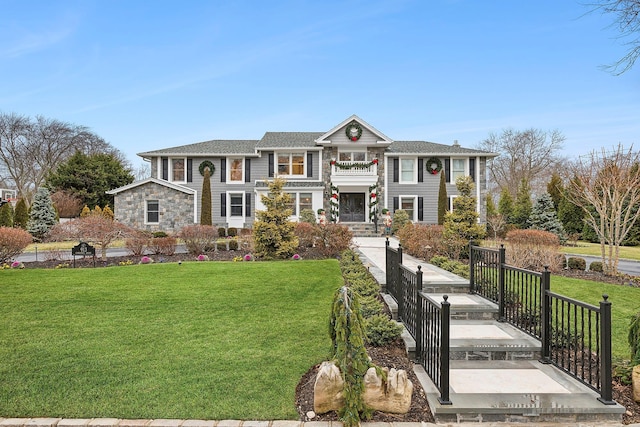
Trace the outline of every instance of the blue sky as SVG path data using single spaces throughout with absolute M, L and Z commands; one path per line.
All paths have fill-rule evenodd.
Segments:
M 640 65 L 618 77 L 599 68 L 624 56 L 625 48 L 609 16 L 589 12 L 584 0 L 491 0 L 233 1 L 91 0 L 63 1 L 0 0 L 0 112 L 38 115 L 84 125 L 124 152 L 135 166 L 141 162 L 135 153 L 212 139 L 258 139 L 267 131 L 326 131 L 354 113 L 394 140 L 428 140 L 448 144 L 457 139 L 462 146 L 473 147 L 489 135 L 505 128 L 559 130 L 566 136 L 564 155 L 574 157 L 602 147 L 636 144 L 640 133 Z

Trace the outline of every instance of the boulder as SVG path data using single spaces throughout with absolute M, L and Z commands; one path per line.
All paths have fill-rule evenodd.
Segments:
M 633 393 L 633 397 L 634 401 L 639 402 L 640 402 L 640 365 L 638 365 L 633 368 L 632 375 Z
M 316 377 L 314 388 L 314 411 L 318 414 L 320 414 L 340 409 L 344 404 L 344 400 L 342 392 L 344 387 L 344 383 L 339 369 L 334 363 L 326 361 L 321 364 Z
M 382 368 L 387 378 L 384 382 L 383 377 L 378 375 L 375 368 L 371 367 L 367 372 L 364 378 L 365 386 L 364 403 L 375 410 L 390 413 L 394 413 L 403 414 L 408 412 L 411 406 L 411 401 L 413 389 L 413 383 L 408 379 L 406 371 L 402 370 L 390 369 L 386 367 Z

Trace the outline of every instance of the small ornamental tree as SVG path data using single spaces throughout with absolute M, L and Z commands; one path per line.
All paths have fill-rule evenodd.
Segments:
M 500 194 L 500 198 L 498 204 L 498 212 L 504 219 L 507 224 L 513 224 L 514 212 L 514 203 L 513 198 L 507 189 L 503 189 Z
M 364 394 L 365 390 L 364 377 L 368 369 L 373 365 L 370 361 L 364 344 L 366 336 L 364 321 L 361 312 L 360 302 L 357 294 L 344 285 L 334 296 L 330 321 L 330 332 L 333 349 L 333 358 L 341 372 L 344 383 L 343 395 L 344 405 L 338 413 L 345 427 L 356 427 L 360 425 L 361 414 L 364 418 L 369 418 L 372 412 L 364 403 Z
M 298 239 L 295 233 L 295 223 L 289 220 L 292 210 L 288 207 L 291 202 L 291 198 L 289 194 L 283 191 L 286 180 L 280 178 L 276 178 L 268 184 L 269 191 L 267 195 L 262 195 L 261 200 L 267 210 L 256 211 L 256 220 L 254 224 L 255 254 L 266 259 L 288 259 L 295 253 L 298 246 Z
M 14 220 L 14 213 L 13 206 L 10 202 L 5 202 L 0 208 L 0 227 L 12 227 Z
M 566 234 L 562 224 L 559 220 L 555 211 L 552 197 L 549 193 L 545 193 L 539 197 L 532 209 L 531 215 L 529 219 L 529 224 L 531 229 L 548 231 L 558 236 L 560 243 L 565 244 L 567 240 Z
M 523 178 L 520 183 L 517 194 L 515 203 L 513 220 L 515 225 L 520 229 L 524 229 L 528 228 L 528 220 L 532 210 L 531 192 L 531 188 L 528 181 L 524 178 Z
M 108 205 L 102 210 L 102 215 L 107 218 L 113 220 L 115 219 L 115 217 L 114 213 Z
M 443 225 L 446 213 L 448 210 L 448 196 L 446 188 L 445 175 L 444 173 L 440 173 L 440 178 L 438 198 L 438 225 Z
M 470 241 L 476 242 L 485 237 L 486 232 L 484 226 L 478 223 L 479 215 L 476 209 L 476 198 L 472 196 L 474 185 L 470 176 L 461 176 L 456 179 L 456 185 L 459 195 L 453 199 L 453 210 L 447 213 L 444 225 L 443 237 L 446 239 L 461 239 L 461 244 L 465 245 Z
M 212 226 L 212 208 L 211 185 L 210 179 L 211 175 L 210 167 L 205 167 L 204 171 L 202 188 L 201 203 L 201 211 L 200 224 L 206 226 Z
M 28 209 L 24 198 L 20 198 L 17 203 L 15 208 L 13 226 L 17 228 L 26 229 L 27 223 L 28 223 L 29 215 Z
M 56 212 L 48 189 L 44 187 L 40 187 L 35 195 L 29 216 L 29 219 L 27 225 L 27 231 L 37 240 L 41 240 L 49 233 L 56 223 Z
M 398 209 L 394 211 L 393 217 L 392 228 L 391 230 L 392 234 L 396 234 L 400 230 L 406 225 L 412 223 L 406 210 L 402 209 Z
M 4 227 L 0 227 L 0 262 L 5 262 L 10 260 L 23 252 L 26 247 L 32 242 L 32 236 L 24 230 L 18 228 Z

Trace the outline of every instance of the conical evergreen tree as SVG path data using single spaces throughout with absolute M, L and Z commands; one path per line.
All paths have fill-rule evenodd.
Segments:
M 14 219 L 14 214 L 13 205 L 9 202 L 5 202 L 0 208 L 0 227 L 13 227 Z
M 528 221 L 531 214 L 532 207 L 531 194 L 531 189 L 527 180 L 523 178 L 520 183 L 517 194 L 514 209 L 513 222 L 518 228 L 523 229 L 528 228 Z
M 29 217 L 29 212 L 24 198 L 20 198 L 17 203 L 15 208 L 13 226 L 19 228 L 26 229 Z
M 552 197 L 547 193 L 545 193 L 538 198 L 532 209 L 529 221 L 530 228 L 533 229 L 548 231 L 558 236 L 561 244 L 565 244 L 567 239 L 565 231 L 562 224 L 559 220 L 555 211 Z
M 212 225 L 212 209 L 211 186 L 210 179 L 211 175 L 208 166 L 204 171 L 201 200 L 201 212 L 200 225 Z
M 298 246 L 298 239 L 295 233 L 295 224 L 289 220 L 292 210 L 288 207 L 291 202 L 291 196 L 282 190 L 286 181 L 283 179 L 277 178 L 269 183 L 269 193 L 260 197 L 266 210 L 256 212 L 256 220 L 254 224 L 255 254 L 268 259 L 276 258 L 285 259 L 291 257 L 295 252 Z
M 39 240 L 43 239 L 56 223 L 56 213 L 50 195 L 49 190 L 43 187 L 40 187 L 35 196 L 31 208 L 27 225 L 27 230 L 35 239 Z
M 555 171 L 551 177 L 550 181 L 547 185 L 547 191 L 552 198 L 555 210 L 558 211 L 559 205 L 563 197 L 564 187 L 563 182 L 560 176 Z
M 476 198 L 472 196 L 474 185 L 469 176 L 464 177 L 459 177 L 456 181 L 456 185 L 459 195 L 453 199 L 453 210 L 447 213 L 445 217 L 443 236 L 446 238 L 460 238 L 466 243 L 470 241 L 476 241 L 484 238 L 486 231 L 484 227 L 478 223 L 479 214 L 476 210 Z
M 444 173 L 440 173 L 440 178 L 438 198 L 438 224 L 443 226 L 444 222 L 446 213 L 448 210 L 448 196 L 446 188 L 445 175 Z
M 498 205 L 498 211 L 504 218 L 507 224 L 513 224 L 514 212 L 514 203 L 513 199 L 511 195 L 507 189 L 503 189 L 500 195 L 500 199 Z

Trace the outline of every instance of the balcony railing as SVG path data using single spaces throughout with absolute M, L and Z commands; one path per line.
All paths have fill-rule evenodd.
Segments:
M 331 175 L 350 176 L 356 175 L 361 176 L 377 176 L 377 163 L 369 162 L 343 161 L 337 161 L 331 165 Z

